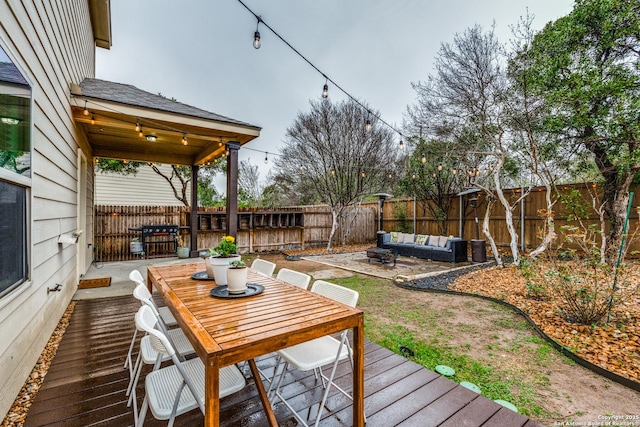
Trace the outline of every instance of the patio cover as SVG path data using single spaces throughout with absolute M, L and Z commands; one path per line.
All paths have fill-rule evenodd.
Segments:
M 71 107 L 74 120 L 86 136 L 89 147 L 83 147 L 95 157 L 192 166 L 192 183 L 197 175 L 198 167 L 219 158 L 228 150 L 227 163 L 227 233 L 235 236 L 237 232 L 237 183 L 238 149 L 260 135 L 260 127 L 223 116 L 144 91 L 130 85 L 88 78 L 79 85 L 71 84 Z M 192 185 L 192 201 L 191 230 L 197 230 L 197 186 Z M 191 246 L 192 255 L 197 255 L 197 233 L 192 233 Z M 148 141 L 146 136 L 155 137 L 155 142 Z M 187 145 L 182 141 L 186 136 Z M 136 125 L 140 126 L 140 131 L 136 130 Z

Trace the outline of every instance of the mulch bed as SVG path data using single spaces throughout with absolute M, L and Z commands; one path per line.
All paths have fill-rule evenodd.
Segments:
M 508 266 L 504 268 L 493 267 L 457 278 L 448 286 L 449 290 L 486 296 L 505 301 L 526 313 L 543 332 L 573 353 L 590 362 L 607 370 L 636 382 L 640 382 L 640 294 L 636 298 L 619 305 L 612 310 L 612 320 L 609 324 L 597 325 L 582 325 L 569 322 L 558 313 L 557 304 L 553 298 L 543 301 L 526 298 L 526 285 L 525 280 L 514 266 Z M 636 262 L 636 266 L 632 270 L 634 284 L 640 282 L 640 263 Z

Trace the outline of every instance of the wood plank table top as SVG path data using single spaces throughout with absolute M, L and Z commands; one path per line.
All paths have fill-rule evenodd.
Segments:
M 261 294 L 243 298 L 224 299 L 211 297 L 210 290 L 216 286 L 214 281 L 193 280 L 191 274 L 204 270 L 204 264 L 199 262 L 164 266 L 152 266 L 148 268 L 148 285 L 154 287 L 161 295 L 205 364 L 205 426 L 219 426 L 219 368 L 246 360 L 252 362 L 255 357 L 326 335 L 352 328 L 354 341 L 353 410 L 354 426 L 364 426 L 364 332 L 362 311 L 297 287 L 260 274 L 250 269 L 247 282 L 265 286 Z M 259 376 L 254 378 L 260 393 L 262 384 Z M 270 405 L 266 405 L 267 416 L 272 416 Z

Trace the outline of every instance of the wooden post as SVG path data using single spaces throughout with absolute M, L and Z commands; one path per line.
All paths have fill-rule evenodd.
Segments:
M 199 165 L 191 165 L 191 199 L 190 206 L 191 204 L 190 223 L 190 258 L 199 257 L 198 248 L 198 184 L 198 177 Z
M 238 152 L 240 148 L 240 143 L 235 141 L 229 141 L 226 146 L 229 153 L 227 157 L 227 182 L 226 195 L 227 199 L 226 208 L 226 231 L 227 235 L 237 237 L 238 223 L 238 202 L 237 198 L 238 194 Z

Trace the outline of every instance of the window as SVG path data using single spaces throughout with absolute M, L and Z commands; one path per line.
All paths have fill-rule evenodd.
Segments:
M 31 88 L 0 46 L 0 233 L 3 237 L 3 245 L 0 245 L 0 299 L 6 295 L 28 279 L 28 252 L 29 246 L 27 228 L 29 187 L 31 174 Z

